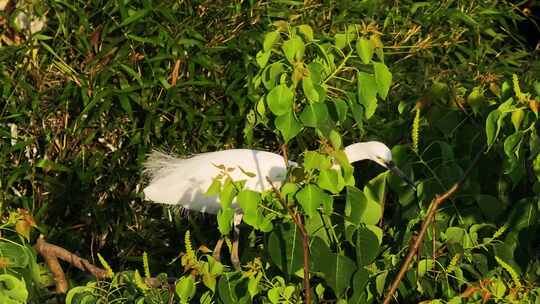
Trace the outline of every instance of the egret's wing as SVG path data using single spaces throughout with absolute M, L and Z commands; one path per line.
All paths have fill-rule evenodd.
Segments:
M 246 180 L 245 188 L 256 191 L 264 191 L 270 189 L 267 177 L 274 182 L 277 188 L 286 177 L 286 169 L 283 159 L 280 155 L 262 151 L 242 149 L 227 150 L 200 154 L 188 158 L 176 158 L 160 152 L 153 152 L 145 163 L 145 170 L 151 178 L 150 184 L 144 190 L 146 198 L 155 202 L 167 204 L 181 205 L 185 208 L 203 212 L 216 213 L 221 207 L 217 196 L 209 196 L 205 194 L 214 178 L 222 172 L 217 166 L 222 165 L 233 170 L 227 173 L 234 181 Z M 248 175 L 244 172 L 254 173 Z

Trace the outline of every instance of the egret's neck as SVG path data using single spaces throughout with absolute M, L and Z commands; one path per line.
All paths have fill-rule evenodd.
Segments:
M 365 144 L 363 143 L 356 143 L 345 147 L 344 151 L 350 163 L 352 163 L 363 160 L 368 159 L 370 159 L 370 155 L 368 153 L 369 149 L 366 149 Z

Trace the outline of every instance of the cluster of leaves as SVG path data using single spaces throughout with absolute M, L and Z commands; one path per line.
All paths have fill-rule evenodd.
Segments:
M 46 25 L 37 33 L 14 24 L 22 8 L 2 11 L 0 28 L 0 200 L 3 230 L 0 245 L 3 273 L 0 297 L 14 303 L 53 301 L 44 287 L 51 286 L 27 240 L 36 239 L 19 207 L 33 213 L 39 229 L 51 241 L 84 255 L 97 251 L 111 258 L 112 269 L 136 268 L 144 251 L 150 252 L 143 279 L 137 271 L 116 272 L 111 282 L 92 282 L 71 289 L 66 301 L 80 303 L 121 299 L 145 302 L 189 301 L 297 303 L 302 299 L 302 239 L 286 208 L 290 206 L 303 215 L 310 240 L 312 282 L 316 301 L 380 302 L 433 198 L 458 180 L 478 152 L 485 152 L 458 194 L 439 211 L 414 264 L 400 286 L 397 296 L 405 302 L 429 299 L 433 302 L 533 302 L 538 296 L 539 263 L 537 237 L 540 179 L 540 139 L 537 133 L 540 63 L 515 30 L 525 18 L 517 6 L 505 1 L 401 1 L 391 4 L 378 1 L 338 1 L 331 5 L 322 3 L 242 1 L 236 2 L 84 1 L 31 1 L 24 6 Z M 241 188 L 243 183 L 222 177 L 211 192 L 219 195 L 224 206 L 216 224 L 211 217 L 192 222 L 175 216 L 175 226 L 162 219 L 176 212 L 140 204 L 140 164 L 152 146 L 184 154 L 234 147 L 256 147 L 274 151 L 285 142 L 291 159 L 300 160 L 301 173 L 293 172 L 279 191 L 261 195 Z M 246 225 L 255 228 L 245 240 L 241 256 L 243 271 L 232 272 L 211 257 L 207 250 L 193 251 L 190 238 L 201 244 L 214 243 L 220 232 L 207 233 L 205 220 L 225 234 L 231 230 L 233 197 L 244 208 Z M 373 138 L 391 144 L 395 162 L 418 182 L 418 193 L 388 173 L 368 174 L 372 170 L 353 170 L 342 151 L 346 144 Z M 172 294 L 167 287 L 154 288 L 144 281 L 150 277 L 150 268 L 164 273 L 157 280 L 181 276 Z M 187 249 L 179 263 L 166 264 L 183 245 Z M 73 280 L 85 283 L 89 279 L 69 273 Z M 193 234 L 182 241 L 181 236 L 189 229 Z

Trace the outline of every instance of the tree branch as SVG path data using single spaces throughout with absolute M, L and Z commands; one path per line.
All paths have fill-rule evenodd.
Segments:
M 382 304 L 389 304 L 393 295 L 398 288 L 414 257 L 418 251 L 422 243 L 428 228 L 432 222 L 434 218 L 439 206 L 447 199 L 458 190 L 477 163 L 485 148 L 485 144 L 471 164 L 465 172 L 459 181 L 454 184 L 448 191 L 441 195 L 437 195 L 432 202 L 427 215 L 422 225 L 419 233 L 416 239 L 412 244 L 406 257 L 385 298 Z
M 302 235 L 303 253 L 303 261 L 304 279 L 303 277 L 304 291 L 305 292 L 304 299 L 306 304 L 311 304 L 311 289 L 309 275 L 310 254 L 309 247 L 309 236 L 304 226 L 301 214 L 287 205 L 287 204 L 283 199 L 279 191 L 267 176 L 267 180 L 271 186 L 278 199 L 291 216 L 293 221 L 300 231 Z
M 61 259 L 69 263 L 79 269 L 90 273 L 98 279 L 105 279 L 110 277 L 107 270 L 100 268 L 94 265 L 87 260 L 80 257 L 61 247 L 48 243 L 42 234 L 35 243 L 34 247 L 38 253 L 43 256 L 46 263 L 53 275 L 54 280 L 56 284 L 56 293 L 66 293 L 69 287 L 63 270 L 58 260 Z

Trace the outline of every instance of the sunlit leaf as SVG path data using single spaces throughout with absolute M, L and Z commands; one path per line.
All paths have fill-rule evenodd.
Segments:
M 294 115 L 292 111 L 287 113 L 280 116 L 276 117 L 275 122 L 276 127 L 281 133 L 286 142 L 287 142 L 296 136 L 302 129 L 302 125 L 298 121 Z
M 357 76 L 358 80 L 358 99 L 359 103 L 363 106 L 364 110 L 365 116 L 368 120 L 374 114 L 377 108 L 377 92 L 378 88 L 375 76 L 364 72 L 358 72 Z
M 181 278 L 180 279 L 176 284 L 175 288 L 175 292 L 183 303 L 188 303 L 195 294 L 196 289 L 195 282 L 195 281 L 191 275 L 188 275 Z
M 263 47 L 264 53 L 270 53 L 270 51 L 275 43 L 279 40 L 280 36 L 279 31 L 273 31 L 267 33 L 264 38 Z
M 319 176 L 317 180 L 317 185 L 323 189 L 327 190 L 333 193 L 338 193 L 345 187 L 345 182 L 342 176 L 338 170 L 332 169 L 325 169 L 321 170 Z
M 301 60 L 302 59 L 304 55 L 305 47 L 304 43 L 300 37 L 297 36 L 283 42 L 282 47 L 284 54 L 288 61 L 292 64 L 297 60 Z
M 303 35 L 306 41 L 309 42 L 313 40 L 313 35 L 314 37 L 313 30 L 310 25 L 302 24 L 304 25 L 300 25 L 297 27 L 299 32 Z
M 322 127 L 328 123 L 329 115 L 328 110 L 325 103 L 316 103 L 314 104 L 310 104 L 304 107 L 303 111 L 300 115 L 300 119 L 305 126 L 309 127 L 318 128 Z
M 371 61 L 373 55 L 374 49 L 373 45 L 370 40 L 367 39 L 363 37 L 362 37 L 358 39 L 356 46 L 357 53 L 364 64 L 369 64 Z
M 328 207 L 324 208 L 331 212 L 332 208 L 331 205 L 332 197 L 317 186 L 312 184 L 310 184 L 303 187 L 296 195 L 296 197 L 303 209 L 309 217 L 317 216 L 317 210 L 321 204 Z
M 392 75 L 387 66 L 383 63 L 378 62 L 374 62 L 373 65 L 374 66 L 375 78 L 377 86 L 377 90 L 378 94 L 381 98 L 381 99 L 385 100 L 388 94 L 390 87 L 392 83 Z
M 292 111 L 293 100 L 294 96 L 292 91 L 286 85 L 282 84 L 273 88 L 268 94 L 266 98 L 269 107 L 272 112 L 276 115 L 282 115 L 288 113 Z

